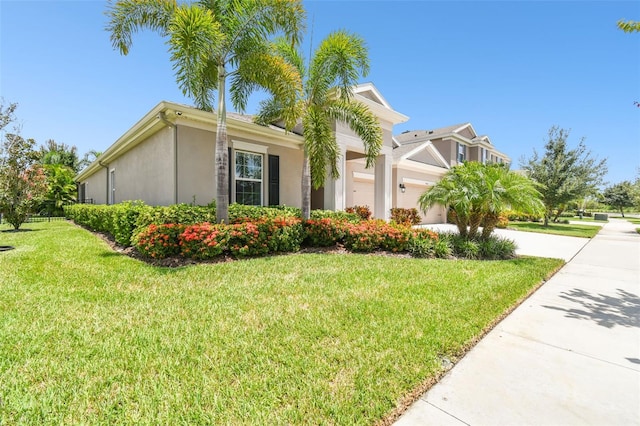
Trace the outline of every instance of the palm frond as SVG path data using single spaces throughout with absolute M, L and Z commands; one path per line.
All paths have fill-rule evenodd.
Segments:
M 127 55 L 132 44 L 132 35 L 143 29 L 150 29 L 157 32 L 162 36 L 166 36 L 169 31 L 169 26 L 174 12 L 177 7 L 176 0 L 120 0 L 116 2 L 109 1 L 106 14 L 109 19 L 106 29 L 110 34 L 110 38 L 113 48 L 119 50 L 121 54 Z
M 367 49 L 364 40 L 357 35 L 344 31 L 336 31 L 325 38 L 315 52 L 309 68 L 310 87 L 314 89 L 314 94 L 320 95 L 325 94 L 332 88 L 337 88 L 340 98 L 344 100 L 349 99 L 352 95 L 352 89 L 360 77 L 368 75 L 369 67 L 369 61 Z
M 337 179 L 340 174 L 336 164 L 340 156 L 340 150 L 335 137 L 329 117 L 320 110 L 309 106 L 306 113 L 303 118 L 303 134 L 306 153 L 309 158 L 312 186 L 316 189 L 324 185 L 327 173 L 329 167 L 332 178 Z
M 184 94 L 193 98 L 197 106 L 202 109 L 211 110 L 212 91 L 216 89 L 217 67 L 215 60 L 216 47 L 224 37 L 219 31 L 219 25 L 216 21 L 211 11 L 192 5 L 179 6 L 176 10 L 169 26 L 171 36 L 169 42 L 169 49 L 178 84 Z
M 372 167 L 375 163 L 376 158 L 379 154 L 383 144 L 383 139 L 382 130 L 378 119 L 364 104 L 350 100 L 346 101 L 339 101 L 332 103 L 326 110 L 326 114 L 334 120 L 343 122 L 362 139 L 365 150 L 366 162 L 366 168 Z

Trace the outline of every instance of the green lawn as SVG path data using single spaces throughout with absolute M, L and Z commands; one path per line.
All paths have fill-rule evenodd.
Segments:
M 571 224 L 549 223 L 546 228 L 542 222 L 509 222 L 508 229 L 522 231 L 543 233 L 576 237 L 591 238 L 597 234 L 601 227 L 592 225 L 579 225 Z
M 389 415 L 400 401 L 440 372 L 443 358 L 456 358 L 490 325 L 561 265 L 560 260 L 533 258 L 498 261 L 425 260 L 369 255 L 299 254 L 171 269 L 154 267 L 109 250 L 109 246 L 85 230 L 65 222 L 25 224 L 26 232 L 0 234 L 0 245 L 13 245 L 17 249 L 0 254 L 0 424 L 344 424 L 371 424 Z
M 633 224 L 640 224 L 640 218 L 632 217 L 627 217 L 623 218 L 625 219 Z

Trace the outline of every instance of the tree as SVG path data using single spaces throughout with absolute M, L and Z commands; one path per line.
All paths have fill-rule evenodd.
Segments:
M 304 220 L 310 218 L 311 185 L 316 189 L 325 184 L 328 167 L 334 180 L 340 176 L 337 164 L 340 152 L 333 128 L 333 122 L 342 121 L 362 139 L 365 149 L 366 167 L 373 166 L 382 146 L 382 131 L 377 117 L 363 104 L 353 100 L 353 89 L 359 77 L 367 75 L 369 67 L 368 53 L 364 42 L 359 36 L 343 31 L 336 31 L 322 41 L 310 60 L 308 67 L 304 63 L 304 56 L 283 39 L 278 40 L 274 45 L 276 51 L 296 68 L 303 81 L 303 92 L 296 105 L 293 116 L 287 117 L 288 105 L 284 105 L 275 97 L 262 102 L 257 122 L 267 124 L 289 118 L 293 123 L 301 122 L 303 127 L 304 151 L 302 178 L 302 212 Z
M 634 205 L 633 192 L 633 187 L 630 181 L 623 181 L 623 182 L 607 187 L 602 194 L 603 202 L 608 205 L 619 210 L 623 218 L 624 216 L 624 207 L 631 207 Z
M 640 32 L 640 21 L 633 21 L 631 20 L 627 21 L 623 20 L 619 20 L 617 23 L 618 28 L 625 32 L 631 33 L 634 32 Z
M 281 58 L 272 54 L 268 46 L 269 37 L 281 33 L 294 45 L 298 42 L 305 15 L 301 0 L 202 0 L 193 4 L 179 4 L 174 0 L 120 0 L 111 5 L 107 13 L 109 20 L 108 28 L 113 46 L 126 56 L 132 43 L 131 35 L 141 28 L 150 29 L 169 38 L 168 43 L 177 82 L 183 93 L 192 98 L 198 108 L 209 111 L 213 109 L 213 91 L 218 92 L 215 152 L 216 184 L 216 214 L 218 222 L 227 221 L 229 200 L 228 151 L 226 113 L 226 84 L 229 76 L 231 100 L 237 110 L 244 111 L 250 94 L 259 87 L 266 89 L 284 103 L 293 107 L 297 94 L 301 89 L 301 83 L 295 70 Z
M 76 200 L 77 187 L 74 181 L 75 172 L 70 168 L 61 164 L 45 164 L 44 169 L 46 178 L 47 190 L 44 199 L 45 199 L 44 206 L 48 214 L 52 216 L 61 215 L 63 206 L 74 203 Z
M 57 143 L 54 139 L 49 139 L 40 148 L 38 152 L 39 162 L 43 165 L 50 165 L 57 164 L 65 166 L 71 169 L 74 173 L 78 173 L 82 167 L 82 161 L 78 158 L 77 147 L 73 146 L 69 146 L 63 143 Z
M 439 204 L 453 209 L 456 225 L 461 236 L 470 239 L 476 239 L 480 225 L 484 225 L 480 238 L 487 239 L 492 234 L 498 222 L 501 213 L 510 209 L 536 214 L 542 211 L 544 207 L 535 184 L 527 177 L 509 170 L 504 164 L 484 164 L 477 162 L 466 162 L 449 170 L 438 183 L 420 196 L 419 201 L 420 208 L 425 211 L 434 205 Z
M 34 139 L 25 139 L 18 134 L 6 133 L 0 151 L 0 212 L 8 223 L 18 230 L 29 214 L 43 197 L 46 190 L 46 178 L 42 169 L 35 161 L 34 151 L 35 143 Z
M 582 138 L 575 149 L 569 149 L 567 145 L 568 131 L 554 126 L 549 131 L 544 155 L 540 156 L 534 148 L 534 155 L 529 159 L 524 158 L 520 160 L 520 165 L 527 173 L 529 177 L 540 184 L 540 190 L 545 207 L 544 225 L 547 226 L 550 219 L 556 220 L 564 210 L 567 203 L 596 193 L 607 170 L 606 159 L 600 160 L 593 157 L 587 149 Z

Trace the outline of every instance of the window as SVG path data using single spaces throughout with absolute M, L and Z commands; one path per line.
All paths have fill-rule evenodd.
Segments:
M 240 151 L 235 151 L 235 170 L 236 202 L 240 204 L 261 206 L 262 202 L 263 157 L 262 154 L 251 153 Z
M 457 143 L 457 159 L 458 163 L 463 163 L 466 159 L 466 145 L 459 143 Z
M 110 196 L 109 204 L 114 204 L 116 203 L 115 198 L 116 187 L 115 186 L 115 169 L 114 169 L 110 171 L 110 177 L 109 182 L 110 180 L 110 185 L 109 198 Z

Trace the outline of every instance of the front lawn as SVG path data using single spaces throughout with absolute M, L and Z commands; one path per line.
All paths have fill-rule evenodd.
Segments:
M 600 226 L 588 225 L 565 224 L 557 223 L 549 223 L 546 228 L 542 222 L 509 222 L 508 229 L 511 229 L 521 231 L 534 232 L 559 235 L 588 238 L 592 238 L 600 231 Z
M 445 358 L 456 359 L 492 323 L 522 299 L 562 264 L 560 260 L 535 258 L 494 261 L 429 260 L 356 254 L 297 254 L 169 269 L 154 267 L 111 250 L 108 245 L 85 230 L 64 221 L 23 225 L 32 231 L 0 234 L 0 244 L 17 247 L 0 255 L 0 424 L 371 424 L 389 415 L 402 400 L 440 373 Z

